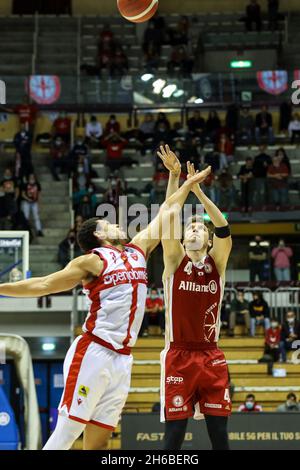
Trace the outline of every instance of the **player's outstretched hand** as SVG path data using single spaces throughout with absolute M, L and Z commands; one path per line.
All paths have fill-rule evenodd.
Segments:
M 175 176 L 179 176 L 181 173 L 181 165 L 179 160 L 175 153 L 171 151 L 168 145 L 164 145 L 166 146 L 160 146 L 160 152 L 157 152 L 157 154 L 161 159 L 165 167 Z
M 187 184 L 192 185 L 191 190 L 193 191 L 197 187 L 193 188 L 193 186 L 197 184 L 201 184 L 211 172 L 211 166 L 209 166 L 205 169 L 200 172 L 195 170 L 194 166 L 195 165 L 187 161 Z

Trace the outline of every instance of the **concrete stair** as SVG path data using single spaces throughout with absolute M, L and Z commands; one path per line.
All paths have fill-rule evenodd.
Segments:
M 70 226 L 69 196 L 68 193 L 68 182 L 66 179 L 58 182 L 54 181 L 48 167 L 50 158 L 46 155 L 33 155 L 33 160 L 40 183 L 42 188 L 40 206 L 40 216 L 43 228 L 44 237 L 36 237 L 30 247 L 30 268 L 33 276 L 41 276 L 49 274 L 62 268 L 57 262 L 58 244 L 65 238 Z

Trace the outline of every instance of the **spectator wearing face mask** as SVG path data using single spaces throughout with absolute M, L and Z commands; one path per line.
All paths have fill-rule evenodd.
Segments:
M 280 239 L 277 247 L 273 248 L 271 255 L 273 259 L 275 276 L 277 281 L 291 281 L 291 274 L 290 270 L 291 266 L 291 259 L 293 255 L 293 250 L 289 247 L 285 246 L 285 243 L 283 239 Z
M 54 141 L 57 137 L 59 137 L 67 144 L 69 144 L 71 135 L 71 121 L 69 117 L 68 118 L 65 112 L 61 112 L 58 117 L 54 120 L 53 124 L 52 133 Z
M 75 212 L 77 212 L 78 207 L 83 197 L 87 195 L 89 196 L 93 211 L 95 211 L 97 204 L 97 199 L 95 186 L 91 183 L 89 182 L 85 188 L 75 188 L 75 190 L 73 194 L 73 204 Z
M 300 137 L 300 117 L 298 113 L 295 113 L 292 118 L 290 122 L 289 121 L 288 130 L 289 136 L 291 140 L 290 143 L 294 145 L 295 139 Z
M 295 311 L 289 310 L 286 315 L 286 321 L 282 324 L 281 333 L 280 349 L 282 362 L 286 362 L 287 358 L 287 352 L 292 350 L 293 342 L 299 340 L 300 340 L 300 322 L 296 318 Z
M 266 330 L 265 335 L 265 346 L 264 353 L 270 355 L 272 358 L 273 362 L 278 362 L 280 355 L 280 344 L 281 332 L 281 328 L 279 325 L 278 321 L 273 319 L 271 322 L 271 327 Z
M 276 411 L 279 412 L 289 413 L 294 412 L 300 412 L 300 404 L 297 400 L 297 399 L 296 395 L 292 392 L 291 392 L 287 395 L 286 402 L 278 406 Z
M 104 136 L 107 136 L 113 134 L 113 133 L 120 134 L 121 130 L 121 128 L 120 123 L 116 120 L 116 116 L 115 115 L 111 115 L 105 127 Z
M 70 175 L 73 171 L 74 173 L 80 163 L 83 167 L 84 174 L 89 174 L 89 150 L 88 146 L 84 143 L 84 139 L 82 136 L 78 136 L 74 145 L 69 155 L 67 163 L 68 174 Z
M 97 121 L 97 120 L 96 116 L 91 116 L 90 121 L 86 124 L 85 133 L 85 142 L 89 145 L 99 145 L 103 134 L 103 129 L 101 123 Z
M 140 332 L 139 336 L 148 336 L 149 332 L 148 329 L 150 323 L 158 324 L 161 330 L 161 334 L 164 334 L 165 328 L 164 308 L 164 304 L 163 299 L 159 296 L 156 288 L 152 288 L 149 296 L 147 297 L 146 302 L 145 313 L 143 321 Z
M 261 405 L 257 404 L 254 394 L 248 394 L 244 403 L 244 404 L 241 405 L 238 410 L 240 412 L 262 412 L 263 410 Z
M 50 167 L 52 175 L 55 181 L 60 181 L 60 178 L 58 174 L 58 169 L 62 172 L 66 171 L 67 165 L 67 151 L 68 153 L 67 147 L 62 137 L 58 135 L 51 146 L 50 151 L 51 162 L 50 163 Z
M 27 181 L 23 186 L 22 191 L 22 210 L 26 218 L 29 222 L 31 212 L 32 213 L 37 233 L 37 235 L 41 237 L 44 236 L 42 231 L 42 227 L 39 215 L 39 196 L 41 191 L 41 187 L 34 174 L 30 174 Z
M 260 281 L 264 280 L 264 276 L 265 264 L 267 260 L 268 254 L 268 249 L 265 241 L 264 243 L 260 235 L 256 235 L 254 241 L 249 242 L 249 256 L 250 278 L 250 282 L 255 282 L 257 276 Z
M 262 294 L 259 292 L 254 292 L 253 295 L 253 301 L 249 305 L 250 314 L 251 318 L 251 327 L 250 325 L 251 332 L 251 336 L 255 337 L 256 326 L 263 324 L 265 331 L 270 328 L 270 315 L 269 306 L 267 302 L 263 298 Z
M 32 138 L 32 134 L 26 130 L 25 124 L 22 123 L 20 132 L 17 133 L 14 138 L 14 143 L 16 151 L 15 169 L 15 173 L 18 178 L 21 179 L 24 177 L 28 177 L 33 171 L 32 158 L 31 154 Z
M 70 262 L 72 257 L 73 258 L 79 256 L 82 254 L 76 238 L 76 233 L 74 229 L 70 229 L 70 230 L 66 238 L 59 244 L 58 255 L 58 261 L 62 268 L 63 268 Z
M 229 326 L 229 330 L 228 335 L 232 337 L 234 336 L 234 330 L 236 323 L 237 318 L 245 324 L 246 330 L 246 335 L 249 335 L 250 331 L 250 320 L 249 303 L 244 297 L 244 291 L 238 291 L 235 299 L 231 303 L 230 307 Z

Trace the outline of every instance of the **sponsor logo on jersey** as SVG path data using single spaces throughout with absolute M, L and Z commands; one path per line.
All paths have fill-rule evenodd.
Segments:
M 184 402 L 184 400 L 182 396 L 178 395 L 177 395 L 173 398 L 172 403 L 176 408 L 182 407 Z
M 188 408 L 185 404 L 183 407 L 171 408 L 168 409 L 169 412 L 177 412 L 184 411 L 186 412 Z
M 208 285 L 204 285 L 198 284 L 194 282 L 188 281 L 181 281 L 179 286 L 179 290 L 191 291 L 193 292 L 210 293 L 215 294 L 217 291 L 217 285 L 216 281 L 212 280 L 213 281 L 210 281 Z
M 132 281 L 140 281 L 147 282 L 147 274 L 146 270 L 144 268 L 140 269 L 133 269 L 129 271 L 121 271 L 110 274 L 105 275 L 104 278 L 104 284 L 107 285 L 113 284 L 114 286 L 125 281 L 131 282 Z
M 210 408 L 219 409 L 223 407 L 221 406 L 223 405 L 219 404 L 205 403 L 204 406 L 208 408 Z
M 207 274 L 210 274 L 211 273 L 213 269 L 211 264 L 207 263 L 205 264 L 204 265 L 204 269 Z
M 88 395 L 90 390 L 89 387 L 83 386 L 85 385 L 80 385 L 79 387 L 78 394 L 83 397 L 86 398 Z
M 169 376 L 168 378 L 167 376 L 166 383 L 169 384 L 173 384 L 171 383 L 176 384 L 183 383 L 184 380 L 183 377 L 179 377 Z

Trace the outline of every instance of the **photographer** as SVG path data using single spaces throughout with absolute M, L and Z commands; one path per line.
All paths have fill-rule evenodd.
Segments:
M 293 251 L 290 247 L 286 247 L 283 239 L 280 239 L 277 247 L 273 248 L 271 255 L 273 259 L 273 263 L 275 276 L 277 281 L 291 281 L 290 265 L 291 266 L 290 258 L 291 259 L 293 255 Z

